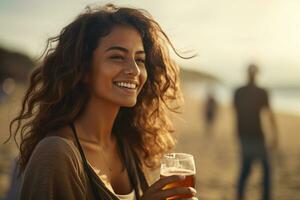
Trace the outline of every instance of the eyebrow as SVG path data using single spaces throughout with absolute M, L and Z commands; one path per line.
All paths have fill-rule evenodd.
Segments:
M 119 46 L 112 46 L 108 48 L 105 50 L 105 52 L 113 50 L 117 50 L 127 53 L 129 52 L 129 50 L 123 47 Z M 136 54 L 145 54 L 145 51 L 141 50 L 139 51 L 137 51 Z

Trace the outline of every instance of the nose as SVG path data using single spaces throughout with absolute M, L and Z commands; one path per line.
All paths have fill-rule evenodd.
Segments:
M 137 76 L 139 76 L 141 72 L 139 67 L 135 60 L 133 59 L 129 61 L 125 69 L 124 68 L 124 73 L 128 75 Z

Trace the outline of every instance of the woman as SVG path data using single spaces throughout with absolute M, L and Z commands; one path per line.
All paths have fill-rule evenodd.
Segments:
M 157 23 L 145 11 L 124 7 L 118 8 L 110 4 L 102 8 L 94 9 L 89 9 L 64 28 L 58 36 L 49 40 L 50 47 L 46 52 L 43 63 L 33 71 L 28 89 L 23 101 L 21 113 L 11 122 L 11 127 L 16 124 L 14 136 L 21 134 L 20 157 L 19 163 L 23 180 L 20 192 L 20 199 L 139 199 L 146 200 L 163 199 L 180 194 L 188 194 L 195 195 L 195 189 L 186 187 L 162 190 L 166 184 L 183 179 L 183 176 L 172 176 L 159 180 L 149 187 L 146 177 L 147 169 L 153 169 L 157 166 L 162 155 L 173 147 L 174 141 L 171 134 L 172 127 L 166 114 L 166 108 L 172 111 L 177 111 L 169 105 L 172 100 L 178 100 L 180 93 L 177 82 L 178 72 L 175 64 L 171 62 L 167 49 L 167 44 L 171 45 L 168 38 Z M 50 45 L 56 43 L 55 47 Z

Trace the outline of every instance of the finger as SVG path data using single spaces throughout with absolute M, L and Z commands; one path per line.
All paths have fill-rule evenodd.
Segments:
M 176 187 L 178 188 L 173 188 L 160 191 L 158 195 L 159 197 L 166 198 L 179 195 L 188 195 L 195 196 L 196 194 L 196 190 L 194 188 L 190 187 Z
M 160 179 L 151 186 L 151 188 L 156 190 L 160 190 L 165 186 L 170 183 L 178 181 L 181 181 L 185 179 L 185 176 L 181 175 L 171 175 L 173 176 L 168 176 Z

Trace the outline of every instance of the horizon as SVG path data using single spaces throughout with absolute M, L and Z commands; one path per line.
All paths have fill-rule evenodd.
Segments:
M 257 62 L 261 67 L 260 83 L 272 87 L 292 86 L 296 87 L 300 86 L 300 59 L 298 58 L 300 42 L 300 12 L 300 1 L 291 0 L 287 1 L 279 0 L 274 1 L 266 0 L 249 0 L 241 2 L 230 0 L 225 1 L 213 0 L 209 2 L 192 0 L 188 3 L 184 2 L 160 1 L 156 0 L 149 2 L 145 0 L 136 2 L 132 0 L 120 1 L 72 1 L 68 0 L 62 1 L 55 0 L 51 2 L 32 0 L 24 1 L 10 0 L 1 0 L 0 5 L 0 22 L 3 29 L 0 34 L 0 45 L 11 50 L 24 53 L 33 58 L 38 57 L 44 48 L 48 38 L 59 33 L 62 28 L 74 19 L 86 6 L 96 2 L 101 5 L 110 2 L 120 5 L 142 8 L 148 11 L 161 26 L 170 38 L 174 45 L 180 52 L 189 51 L 199 56 L 190 60 L 174 59 L 182 66 L 214 75 L 229 85 L 236 85 L 244 82 L 244 72 L 249 62 Z

